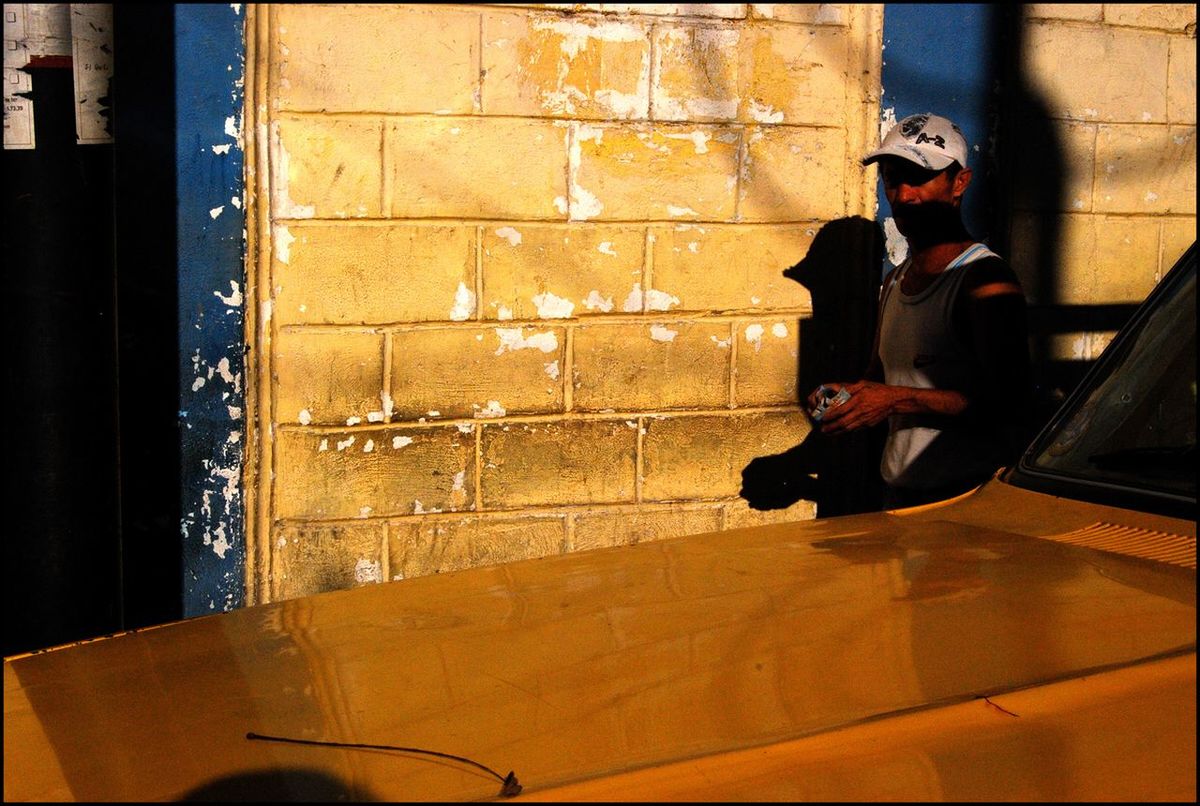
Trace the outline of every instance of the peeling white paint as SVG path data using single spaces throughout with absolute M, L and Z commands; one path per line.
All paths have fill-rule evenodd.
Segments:
M 744 333 L 746 341 L 752 343 L 755 348 L 755 352 L 761 351 L 762 342 L 761 342 L 764 331 L 763 325 L 755 323 L 747 326 Z
M 699 243 L 694 241 L 688 243 L 687 247 L 690 252 L 694 253 L 698 253 L 699 249 Z
M 507 226 L 499 228 L 495 232 L 496 235 L 507 240 L 511 246 L 518 246 L 522 241 L 522 236 L 520 232 L 511 226 Z
M 424 514 L 425 512 L 421 500 L 414 500 L 413 507 L 413 514 Z
M 565 215 L 568 211 L 567 199 L 562 196 L 556 196 L 552 202 L 558 212 Z
M 194 381 L 191 388 L 193 392 L 197 391 L 205 385 L 206 379 L 203 377 L 197 377 Z
M 698 130 L 686 134 L 680 134 L 664 133 L 662 136 L 669 139 L 682 139 L 691 141 L 696 154 L 702 154 L 707 153 L 708 149 L 707 145 L 712 136 L 710 133 Z
M 497 314 L 497 318 L 500 320 L 513 320 L 513 311 L 505 305 L 500 305 Z
M 364 453 L 368 453 L 373 452 L 375 446 L 373 439 L 367 439 L 364 445 L 363 450 Z
M 211 149 L 214 154 L 223 155 L 228 154 L 233 144 L 224 144 L 222 145 L 212 145 Z
M 477 410 L 474 415 L 477 418 L 493 418 L 506 416 L 507 411 L 495 400 L 489 400 L 486 408 Z
M 230 280 L 231 290 L 231 294 L 228 296 L 223 295 L 219 292 L 213 291 L 214 295 L 218 297 L 225 305 L 232 307 L 237 307 L 242 305 L 243 301 L 243 296 L 241 291 L 237 282 Z
M 761 300 L 759 297 L 755 296 L 751 296 L 750 300 L 751 300 L 752 305 L 756 306 L 760 304 Z
M 290 254 L 290 246 L 296 239 L 290 232 L 286 225 L 276 225 L 274 229 L 274 241 L 275 253 L 278 260 L 285 264 L 289 264 Z
M 574 137 L 568 136 L 570 146 L 568 153 L 568 188 L 569 204 L 566 209 L 571 221 L 581 221 L 598 216 L 604 207 L 597 197 L 578 183 L 578 175 L 581 162 L 581 142 L 593 138 L 598 145 L 602 142 L 603 129 L 585 124 L 573 124 Z
M 389 392 L 385 391 L 382 394 L 383 410 L 386 417 L 391 417 L 394 410 L 394 405 L 393 400 Z
M 463 321 L 468 319 L 475 313 L 475 296 L 474 292 L 467 288 L 465 284 L 460 281 L 455 296 L 455 303 L 449 315 L 450 319 L 454 321 Z
M 559 297 L 549 292 L 531 297 L 533 302 L 537 308 L 539 318 L 569 318 L 572 314 L 575 305 L 570 300 Z
M 906 239 L 899 231 L 893 217 L 888 216 L 884 221 L 884 229 L 888 259 L 894 266 L 899 266 L 908 257 L 908 244 Z
M 324 452 L 328 450 L 328 438 L 323 438 L 320 443 L 318 447 L 318 452 Z
M 639 283 L 635 283 L 632 290 L 624 301 L 622 309 L 625 312 L 641 312 L 643 308 L 643 294 Z
M 346 423 L 347 426 L 353 426 L 361 423 L 361 418 L 357 416 L 351 416 L 347 418 Z
M 645 292 L 646 302 L 646 309 L 649 311 L 664 311 L 669 310 L 671 305 L 677 305 L 681 302 L 678 297 L 656 289 L 650 289 Z
M 557 359 L 549 363 L 544 364 L 544 370 L 548 376 L 555 380 L 559 379 L 560 373 L 558 361 Z
M 769 104 L 760 104 L 757 99 L 751 99 L 748 106 L 748 112 L 751 118 L 759 123 L 775 124 L 784 122 L 784 112 L 777 110 Z
M 273 161 L 274 171 L 272 186 L 272 205 L 278 217 L 295 219 L 315 217 L 315 205 L 297 205 L 289 195 L 290 157 L 283 145 L 279 130 L 279 121 L 271 123 L 272 141 L 275 147 L 273 155 L 277 158 Z
M 368 422 L 376 423 L 379 422 L 383 422 L 385 418 L 383 411 L 373 411 L 368 413 L 367 418 Z
M 606 313 L 611 311 L 614 305 L 612 297 L 602 297 L 598 291 L 594 289 L 589 292 L 588 297 L 583 300 L 583 305 L 590 311 L 595 310 L 599 310 Z
M 227 406 L 227 409 L 230 419 L 235 420 L 241 420 L 242 411 L 240 407 L 232 406 Z
M 406 436 L 394 436 L 392 440 L 392 445 L 393 449 L 400 449 L 410 444 L 413 442 L 413 438 Z
M 667 209 L 670 216 L 699 215 L 699 213 L 690 207 L 684 206 L 679 206 L 668 204 Z
M 713 335 L 709 337 L 717 347 L 722 348 L 728 348 L 730 345 L 730 339 L 719 339 L 717 336 Z
M 361 584 L 378 583 L 382 581 L 382 575 L 380 561 L 373 561 L 366 558 L 359 558 L 356 563 L 355 570 L 355 576 L 356 582 Z M 364 510 L 370 511 L 370 507 L 363 507 Z
M 210 217 L 214 219 L 214 220 L 220 216 L 224 209 L 224 206 L 219 206 L 209 210 Z
M 338 451 L 342 451 L 350 447 L 354 444 L 356 437 L 352 435 L 345 440 L 339 441 L 336 444 L 336 448 Z
M 894 107 L 881 108 L 879 137 L 881 142 L 890 130 L 895 127 L 897 120 Z
M 474 426 L 470 424 L 465 423 L 461 423 L 456 426 L 460 433 L 467 434 L 472 434 L 474 431 Z
M 597 250 L 602 253 L 607 255 L 616 256 L 618 255 L 611 241 L 603 241 L 598 245 Z
M 650 326 L 649 330 L 651 339 L 660 342 L 672 342 L 679 332 L 661 325 L 656 324 Z
M 1157 194 L 1152 191 L 1148 191 L 1144 197 L 1144 201 L 1148 203 L 1156 202 L 1159 198 Z
M 778 338 L 786 338 L 788 335 L 788 328 L 784 323 L 780 322 L 781 323 L 775 323 L 772 327 L 772 334 Z
M 310 411 L 306 409 L 302 409 L 298 415 L 298 420 L 301 425 L 309 425 L 312 420 Z
M 535 348 L 547 353 L 552 352 L 558 349 L 557 335 L 552 331 L 541 333 L 536 333 L 528 337 L 523 336 L 523 328 L 496 328 L 495 332 L 499 343 L 495 355 L 500 355 L 506 351 Z
M 430 410 L 426 412 L 426 416 L 431 418 L 435 418 L 440 416 L 440 411 L 436 410 Z

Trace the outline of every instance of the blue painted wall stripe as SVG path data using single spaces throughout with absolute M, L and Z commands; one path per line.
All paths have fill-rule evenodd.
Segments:
M 179 419 L 182 463 L 183 613 L 187 617 L 235 609 L 245 604 L 245 553 L 241 480 L 243 461 L 245 388 L 244 361 L 244 269 L 243 154 L 239 135 L 242 118 L 244 69 L 244 18 L 240 4 L 178 4 L 175 11 L 178 270 L 180 393 Z
M 982 240 L 990 236 L 992 193 L 988 174 L 991 168 L 991 131 L 990 112 L 995 8 L 990 4 L 901 4 L 884 5 L 881 108 L 893 111 L 896 120 L 915 113 L 930 112 L 948 117 L 960 126 L 968 142 L 973 179 L 964 201 L 964 219 L 971 233 Z M 878 219 L 882 222 L 890 215 L 880 186 Z

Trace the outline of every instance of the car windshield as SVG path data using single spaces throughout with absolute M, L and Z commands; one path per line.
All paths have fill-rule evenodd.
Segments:
M 1179 504 L 1189 504 L 1194 512 L 1196 488 L 1195 453 L 1196 429 L 1196 340 L 1195 249 L 1194 245 L 1138 312 L 1025 455 L 1014 480 L 1026 487 L 1039 476 L 1054 481 L 1062 493 L 1062 485 L 1073 486 L 1079 497 L 1128 507 L 1128 498 L 1110 499 L 1109 495 L 1122 492 Z

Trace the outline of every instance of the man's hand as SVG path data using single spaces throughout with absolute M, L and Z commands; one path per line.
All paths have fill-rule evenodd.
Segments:
M 862 380 L 847 384 L 835 384 L 834 387 L 843 388 L 852 396 L 845 402 L 826 409 L 819 428 L 823 434 L 835 434 L 859 430 L 877 425 L 894 412 L 896 403 L 900 396 L 900 388 L 869 381 Z M 815 406 L 813 398 L 817 393 L 809 397 L 810 405 Z

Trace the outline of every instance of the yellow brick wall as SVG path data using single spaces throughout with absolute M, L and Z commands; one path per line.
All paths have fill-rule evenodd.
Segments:
M 796 406 L 799 321 L 812 313 L 808 293 L 779 273 L 802 258 L 823 223 L 849 215 L 874 216 L 874 187 L 856 162 L 877 134 L 882 7 L 847 4 L 795 5 L 298 5 L 250 6 L 248 117 L 252 120 L 250 285 L 255 296 L 249 358 L 255 369 L 247 601 L 258 602 L 487 564 L 815 515 L 811 501 L 769 514 L 750 510 L 737 496 L 742 466 L 754 458 L 800 443 L 808 425 Z
M 1032 281 L 1040 216 L 1056 216 L 1060 235 L 1061 262 L 1057 282 L 1034 303 L 1081 305 L 1139 302 L 1196 238 L 1196 6 L 1192 4 L 1028 4 L 1023 23 L 1025 79 L 1044 100 L 1046 118 L 1064 150 L 1064 191 L 1057 210 L 1015 210 L 1011 243 L 1014 266 L 1035 294 L 1039 283 Z M 1067 333 L 1056 338 L 1052 358 L 1092 360 L 1106 347 L 1113 333 Z

